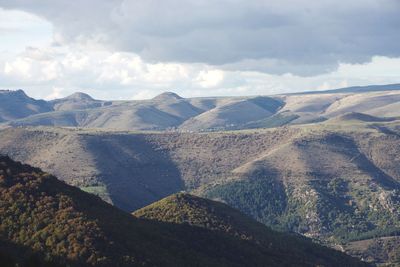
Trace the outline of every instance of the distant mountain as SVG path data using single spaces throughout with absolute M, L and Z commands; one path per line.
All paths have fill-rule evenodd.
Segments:
M 83 93 L 78 92 L 64 98 L 53 100 L 49 103 L 53 105 L 54 110 L 59 111 L 67 111 L 76 110 L 89 109 L 110 105 L 113 103 L 109 101 L 102 101 L 93 99 L 92 97 L 84 93 Z
M 275 266 L 287 266 L 287 263 L 298 263 L 303 266 L 314 266 L 321 263 L 331 266 L 338 264 L 350 266 L 362 266 L 366 265 L 342 253 L 314 245 L 310 242 L 298 240 L 290 236 L 289 240 L 279 239 L 265 247 L 257 243 L 233 237 L 222 232 L 216 232 L 204 228 L 179 224 L 174 224 L 150 220 L 138 219 L 113 207 L 94 196 L 62 183 L 52 176 L 32 167 L 15 162 L 6 157 L 0 157 L 0 258 L 5 260 L 2 264 L 25 266 L 264 266 L 270 262 Z M 275 249 L 274 244 L 281 246 L 281 242 L 287 244 L 279 249 Z M 307 247 L 295 247 L 301 244 Z
M 170 101 L 174 101 L 184 99 L 175 93 L 173 92 L 164 92 L 154 97 L 152 100 L 157 102 Z
M 389 122 L 397 120 L 400 120 L 400 117 L 378 117 L 362 113 L 356 112 L 350 112 L 343 115 L 338 116 L 331 119 L 330 122 L 336 122 L 336 123 L 352 121 L 355 122 L 357 121 L 362 122 Z
M 400 84 L 389 84 L 387 85 L 378 85 L 360 86 L 356 86 L 341 88 L 328 90 L 310 91 L 303 92 L 297 93 L 292 93 L 295 94 L 315 94 L 328 93 L 326 94 L 335 93 L 359 93 L 372 92 L 387 91 L 396 90 L 400 90 Z
M 8 124 L 12 126 L 35 126 L 39 125 L 50 126 L 70 126 L 92 128 L 103 128 L 121 130 L 164 130 L 173 127 L 177 127 L 188 118 L 199 115 L 203 110 L 192 105 L 187 101 L 172 93 L 166 93 L 152 99 L 144 101 L 117 101 L 109 102 L 94 100 L 89 96 L 79 93 L 66 98 L 52 101 L 52 103 L 57 111 L 48 113 L 34 115 L 19 120 L 11 121 Z
M 118 130 L 133 130 L 162 131 L 166 130 L 183 131 L 211 131 L 268 128 L 297 124 L 306 124 L 319 122 L 352 112 L 362 113 L 378 117 L 400 117 L 400 85 L 385 85 L 383 86 L 353 87 L 327 91 L 317 91 L 302 93 L 270 96 L 236 97 L 183 98 L 172 92 L 165 92 L 149 100 L 133 101 L 108 101 L 96 100 L 84 93 L 76 93 L 67 97 L 46 102 L 37 100 L 36 105 L 41 104 L 41 109 L 25 103 L 29 98 L 31 102 L 36 101 L 27 97 L 22 91 L 6 91 L 10 94 L 24 94 L 24 104 L 28 111 L 22 112 L 24 107 L 16 109 L 17 105 L 12 104 L 17 98 L 7 100 L 8 106 L 0 110 L 0 127 L 13 126 L 47 126 L 96 128 Z
M 30 115 L 42 113 L 52 111 L 53 109 L 51 105 L 45 101 L 41 100 L 36 100 L 27 96 L 22 90 L 13 91 L 9 90 L 0 90 L 0 122 L 3 122 L 17 119 L 29 116 Z
M 238 100 L 222 105 L 216 107 L 186 121 L 180 126 L 180 129 L 189 130 L 194 130 L 217 129 L 219 130 L 227 128 L 231 128 L 245 124 L 249 122 L 256 121 L 265 118 L 267 118 L 274 114 L 283 104 L 283 103 L 275 99 L 267 97 L 258 97 L 256 98 L 250 98 L 238 101 Z

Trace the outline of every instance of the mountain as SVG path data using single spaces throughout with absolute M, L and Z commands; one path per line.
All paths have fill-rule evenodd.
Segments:
M 219 233 L 227 234 L 233 237 L 241 239 L 251 243 L 254 243 L 263 248 L 265 254 L 270 255 L 275 255 L 276 259 L 264 263 L 265 265 L 272 266 L 280 265 L 283 258 L 286 266 L 302 266 L 318 264 L 324 266 L 341 264 L 337 261 L 336 254 L 337 252 L 313 243 L 309 240 L 303 237 L 292 234 L 276 232 L 242 214 L 238 211 L 222 203 L 202 198 L 184 193 L 179 193 L 156 202 L 133 213 L 135 217 L 183 225 L 189 225 L 208 229 L 214 232 Z M 284 257 L 286 253 L 292 257 Z M 312 255 L 309 251 L 313 251 Z
M 96 100 L 84 93 L 76 93 L 67 97 L 47 102 L 39 101 L 45 108 L 21 113 L 20 109 L 12 109 L 15 105 L 9 106 L 5 111 L 0 110 L 1 127 L 10 126 L 48 126 L 96 128 L 118 130 L 143 130 L 158 131 L 169 130 L 189 132 L 200 131 L 233 130 L 276 127 L 286 125 L 315 123 L 327 120 L 348 113 L 355 112 L 380 117 L 400 117 L 400 96 L 399 85 L 383 85 L 381 86 L 356 87 L 325 91 L 318 91 L 270 96 L 228 97 L 183 98 L 172 92 L 165 92 L 149 100 L 131 101 L 108 101 Z M 10 94 L 22 94 L 31 101 L 37 101 L 27 97 L 22 91 L 6 91 Z M 32 109 L 31 105 L 27 106 Z
M 178 127 L 181 129 L 194 131 L 192 130 L 222 129 L 231 128 L 239 125 L 239 126 L 252 121 L 256 121 L 267 118 L 274 114 L 283 105 L 280 101 L 267 97 L 259 97 L 255 98 L 251 98 L 239 101 L 235 101 L 216 107 L 186 121 Z
M 400 177 L 398 152 L 400 148 L 399 90 L 364 92 L 355 92 L 285 95 L 269 97 L 232 97 L 182 98 L 173 93 L 165 93 L 152 99 L 140 101 L 112 101 L 110 105 L 79 110 L 65 110 L 42 113 L 7 122 L 7 126 L 45 125 L 52 126 L 71 126 L 80 128 L 36 127 L 10 127 L 0 130 L 0 152 L 19 160 L 40 167 L 71 185 L 77 186 L 128 212 L 134 211 L 170 195 L 183 190 L 199 196 L 222 201 L 274 229 L 292 232 L 317 239 L 325 244 L 376 263 L 397 264 L 397 238 L 399 230 Z M 78 95 L 78 99 L 90 99 L 86 96 Z
M 336 89 L 317 91 L 309 91 L 297 93 L 293 93 L 296 94 L 319 94 L 324 93 L 328 94 L 333 93 L 359 93 L 372 92 L 387 91 L 396 90 L 400 90 L 400 84 L 389 84 L 385 85 L 377 85 L 359 86 L 355 86 Z
M 330 121 L 314 124 L 265 129 L 226 132 L 192 133 L 167 132 L 161 133 L 138 133 L 83 129 L 37 128 L 10 128 L 2 130 L 0 136 L 0 152 L 22 161 L 39 166 L 45 170 L 56 175 L 68 183 L 100 196 L 105 200 L 129 212 L 143 207 L 174 193 L 185 190 L 194 194 L 223 201 L 261 222 L 275 229 L 295 232 L 318 239 L 328 245 L 346 250 L 352 242 L 374 238 L 396 236 L 399 226 L 400 159 L 397 152 L 400 148 L 400 120 L 378 121 L 355 114 L 355 118 L 363 120 Z M 385 257 L 373 254 L 375 250 L 367 249 L 363 255 L 370 253 L 368 258 L 378 262 L 382 258 L 393 259 L 389 248 Z M 348 249 L 349 254 L 356 250 Z
M 55 100 L 51 102 L 56 111 L 48 113 L 39 114 L 8 122 L 9 126 L 34 126 L 38 125 L 49 126 L 61 126 L 93 128 L 102 128 L 122 130 L 163 130 L 180 125 L 184 120 L 197 115 L 204 111 L 192 105 L 187 101 L 174 94 L 168 93 L 163 94 L 150 100 L 140 101 L 101 101 L 92 99 L 89 95 L 78 93 L 63 99 Z
M 97 197 L 65 184 L 54 177 L 35 168 L 15 162 L 7 157 L 0 157 L 0 219 L 0 248 L 2 252 L 0 256 L 5 258 L 12 267 L 13 261 L 26 266 L 178 266 L 264 266 L 269 263 L 279 266 L 286 266 L 291 263 L 298 263 L 304 266 L 344 264 L 350 266 L 364 266 L 367 265 L 342 253 L 315 245 L 308 241 L 298 241 L 293 237 L 288 236 L 288 240 L 279 240 L 287 245 L 281 249 L 273 248 L 274 244 L 270 244 L 270 248 L 220 232 L 215 232 L 206 228 L 141 219 L 121 211 L 102 201 Z M 296 248 L 300 244 L 309 246 L 303 249 Z M 298 251 L 304 254 L 291 254 Z M 267 230 L 266 234 L 275 234 Z M 284 238 L 288 235 L 280 234 Z
M 354 122 L 360 121 L 358 122 L 388 122 L 398 120 L 400 120 L 400 117 L 378 117 L 362 113 L 356 112 L 350 112 L 333 118 L 328 122 L 343 123 L 351 121 Z
M 51 105 L 45 101 L 41 100 L 36 100 L 27 96 L 22 90 L 13 91 L 9 90 L 0 90 L 0 122 L 3 122 L 17 119 L 40 113 L 52 111 L 53 110 Z
M 165 92 L 156 96 L 151 100 L 161 102 L 168 101 L 178 101 L 184 99 L 177 94 L 173 92 Z
M 79 92 L 78 92 L 64 98 L 58 99 L 49 102 L 53 105 L 54 110 L 59 111 L 77 110 L 88 109 L 96 108 L 98 107 L 110 105 L 113 103 L 109 101 L 102 101 L 93 99 L 92 97 L 87 94 Z

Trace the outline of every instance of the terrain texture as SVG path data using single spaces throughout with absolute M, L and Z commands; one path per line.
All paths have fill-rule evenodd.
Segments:
M 35 168 L 15 162 L 6 157 L 0 157 L 0 259 L 3 266 L 223 266 L 287 266 L 291 265 L 312 266 L 320 265 L 329 266 L 345 265 L 350 266 L 367 266 L 365 264 L 340 252 L 317 245 L 306 239 L 285 234 L 276 233 L 257 223 L 225 205 L 188 196 L 181 203 L 198 202 L 202 205 L 192 206 L 190 211 L 198 214 L 187 219 L 190 225 L 151 219 L 139 219 L 104 202 L 97 197 L 65 184 L 54 177 Z M 221 227 L 235 228 L 237 221 L 251 231 L 252 227 L 261 234 L 260 238 L 269 242 L 260 243 L 242 236 L 233 235 L 224 231 L 217 231 L 221 222 Z M 197 221 L 206 219 L 203 204 L 212 211 L 215 219 L 213 227 L 197 227 Z M 187 218 L 183 211 L 181 215 L 176 209 L 175 217 Z M 146 211 L 142 210 L 141 217 L 154 217 L 154 209 L 150 216 L 146 216 Z M 159 203 L 158 207 L 162 210 L 163 203 Z M 228 224 L 232 218 L 233 227 Z
M 203 131 L 267 128 L 291 124 L 302 124 L 323 121 L 350 112 L 358 112 L 381 117 L 391 117 L 400 116 L 400 84 L 389 85 L 357 87 L 353 87 L 327 91 L 268 96 L 183 98 L 172 92 L 166 92 L 151 99 L 138 101 L 108 101 L 96 100 L 84 93 L 76 93 L 67 97 L 50 101 L 35 100 L 25 95 L 22 90 L 14 91 L 0 90 L 0 121 L 3 125 L 22 126 L 61 126 L 110 129 L 117 130 L 146 130 Z
M 165 93 L 151 100 L 141 101 L 100 101 L 83 94 L 76 94 L 68 98 L 46 102 L 53 111 L 5 121 L 0 132 L 0 153 L 41 168 L 71 185 L 79 187 L 128 212 L 133 212 L 172 194 L 182 191 L 226 203 L 275 230 L 298 233 L 377 265 L 399 265 L 400 201 L 400 140 L 399 85 L 390 85 L 339 89 L 332 91 L 263 97 L 219 98 L 202 98 L 184 99 L 172 93 Z M 83 114 L 79 121 L 93 122 L 105 114 L 114 114 L 101 124 L 25 123 L 38 118 L 53 119 L 56 113 L 64 120 L 65 114 Z M 166 123 L 165 115 L 172 120 L 161 127 L 158 121 Z M 126 123 L 125 118 L 132 119 L 135 114 L 132 124 Z

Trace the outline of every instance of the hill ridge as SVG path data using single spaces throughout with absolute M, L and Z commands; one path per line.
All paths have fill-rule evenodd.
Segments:
M 139 219 L 104 202 L 97 197 L 70 186 L 43 172 L 39 169 L 13 161 L 9 157 L 0 156 L 0 209 L 4 212 L 0 212 L 0 261 L 3 257 L 5 248 L 16 263 L 34 259 L 29 266 L 59 265 L 78 266 L 225 266 L 265 266 L 266 262 L 278 266 L 284 266 L 296 259 L 302 260 L 308 266 L 326 262 L 328 267 L 332 262 L 351 264 L 355 266 L 366 266 L 363 263 L 344 254 L 315 245 L 310 245 L 313 249 L 313 253 L 297 254 L 288 259 L 273 251 L 268 252 L 265 247 L 220 233 L 215 233 L 205 228 Z M 8 247 L 7 242 L 20 246 L 24 253 L 18 255 Z M 296 248 L 288 247 L 285 251 L 290 251 L 297 252 Z

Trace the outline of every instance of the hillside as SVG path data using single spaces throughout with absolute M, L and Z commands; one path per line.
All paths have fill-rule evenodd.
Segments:
M 180 129 L 194 131 L 210 129 L 214 130 L 219 129 L 228 129 L 242 126 L 249 122 L 256 121 L 270 117 L 280 109 L 283 103 L 275 99 L 267 97 L 257 97 L 255 98 L 250 98 L 225 104 L 212 109 L 186 121 L 181 125 L 179 127 Z
M 50 102 L 55 110 L 58 111 L 79 110 L 86 109 L 90 109 L 99 107 L 103 106 L 107 106 L 112 104 L 112 102 L 108 101 L 95 100 L 90 96 L 84 93 L 78 92 L 64 98 L 58 99 L 51 101 Z
M 165 222 L 195 226 L 211 230 L 215 232 L 227 234 L 246 241 L 257 244 L 265 249 L 265 253 L 271 255 L 277 255 L 282 254 L 281 258 L 284 258 L 283 254 L 290 253 L 292 259 L 287 259 L 287 264 L 292 265 L 305 266 L 317 262 L 322 265 L 333 265 L 341 264 L 333 257 L 337 252 L 313 243 L 309 240 L 298 235 L 276 232 L 242 214 L 238 211 L 222 203 L 198 197 L 184 193 L 179 193 L 163 199 L 139 210 L 133 213 L 136 217 Z
M 297 94 L 319 94 L 323 93 L 327 94 L 332 93 L 355 93 L 376 92 L 383 91 L 396 90 L 400 90 L 400 84 L 388 84 L 386 85 L 375 85 L 359 86 L 355 86 L 336 89 L 327 90 L 319 91 L 309 91 L 298 93 L 294 93 Z
M 3 107 L 0 111 L 0 127 L 11 126 L 53 126 L 94 128 L 114 130 L 139 130 L 197 132 L 227 130 L 235 130 L 261 128 L 271 128 L 285 125 L 317 123 L 350 113 L 361 113 L 377 117 L 400 117 L 400 92 L 397 84 L 377 86 L 349 88 L 318 92 L 320 91 L 270 96 L 185 98 L 171 92 L 166 92 L 148 100 L 105 101 L 101 100 L 96 100 L 84 93 L 76 93 L 64 98 L 49 101 L 35 100 L 26 96 L 22 90 L 16 91 L 1 91 L 0 98 L 5 98 Z
M 332 246 L 345 248 L 358 238 L 367 239 L 377 236 L 393 236 L 399 229 L 399 193 L 400 174 L 399 167 L 400 126 L 399 121 L 350 121 L 338 124 L 327 122 L 305 126 L 295 126 L 261 130 L 203 133 L 112 132 L 99 130 L 40 128 L 11 128 L 0 131 L 0 151 L 25 162 L 39 166 L 70 184 L 78 186 L 85 190 L 99 195 L 105 200 L 125 210 L 130 212 L 182 190 L 223 201 L 265 224 L 277 229 L 297 232 L 320 240 Z M 374 250 L 367 250 L 370 260 L 375 258 Z
M 45 101 L 41 100 L 36 100 L 27 96 L 22 90 L 13 91 L 5 90 L 0 90 L 0 123 L 3 122 L 18 119 L 32 115 L 51 111 L 53 110 L 51 105 Z
M 8 122 L 8 125 L 15 126 L 34 126 L 38 125 L 47 126 L 63 126 L 93 128 L 102 128 L 118 130 L 164 130 L 172 127 L 176 127 L 190 117 L 196 116 L 204 111 L 194 106 L 184 99 L 170 94 L 163 94 L 150 100 L 138 101 L 100 101 L 92 99 L 90 96 L 79 93 L 62 99 L 51 101 L 57 111 L 47 113 L 39 114 Z
M 246 266 L 265 266 L 266 262 L 277 266 L 298 263 L 303 266 L 312 266 L 322 263 L 330 267 L 334 263 L 355 266 L 365 265 L 341 253 L 312 244 L 304 254 L 296 254 L 297 250 L 296 242 L 287 242 L 284 250 L 272 250 L 268 254 L 266 248 L 258 244 L 199 227 L 138 219 L 113 207 L 94 196 L 62 183 L 52 176 L 32 167 L 15 162 L 6 157 L 0 157 L 0 176 L 1 220 L 0 235 L 2 255 L 9 255 L 9 262 L 15 261 L 27 266 L 43 266 L 44 262 L 50 266 L 60 265 L 77 266 Z
M 230 176 L 230 171 L 252 159 L 256 155 L 266 149 L 270 149 L 289 139 L 295 134 L 295 130 L 280 129 L 251 134 L 219 133 L 201 134 L 179 133 L 149 133 L 111 132 L 88 130 L 45 128 L 9 128 L 2 131 L 0 135 L 0 153 L 8 154 L 14 158 L 42 168 L 70 184 L 80 187 L 85 190 L 99 194 L 106 200 L 125 210 L 130 211 L 140 208 L 169 195 L 184 190 L 190 190 L 211 182 L 225 179 Z M 240 156 L 240 150 L 249 152 Z
M 349 122 L 354 122 L 352 123 L 361 122 L 359 123 L 368 122 L 389 122 L 397 120 L 400 120 L 400 117 L 378 117 L 362 113 L 356 112 L 350 112 L 331 119 L 326 122 L 331 123 L 337 123 L 337 124 Z

